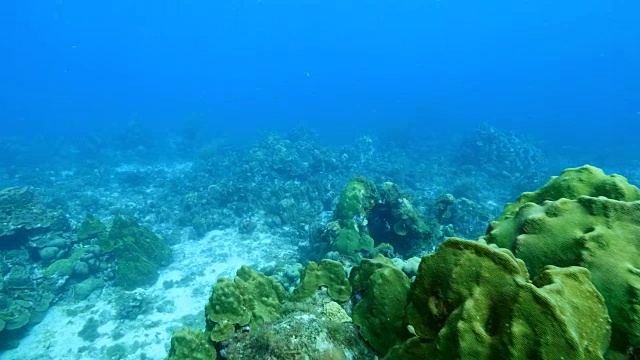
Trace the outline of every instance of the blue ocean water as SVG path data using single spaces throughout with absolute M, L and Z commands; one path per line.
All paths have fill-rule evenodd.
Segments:
M 117 1 L 98 5 L 80 1 L 67 0 L 42 2 L 10 1 L 1 13 L 3 26 L 0 107 L 4 134 L 39 134 L 82 137 L 87 131 L 107 131 L 124 126 L 131 118 L 160 131 L 173 131 L 193 113 L 203 117 L 212 129 L 242 137 L 264 130 L 283 130 L 303 123 L 334 139 L 351 140 L 352 132 L 401 132 L 425 133 L 456 131 L 482 122 L 527 133 L 554 142 L 591 143 L 602 137 L 602 145 L 630 141 L 639 117 L 640 75 L 636 65 L 640 57 L 637 41 L 640 30 L 634 18 L 640 6 L 633 1 L 498 1 L 487 5 L 469 1 L 185 1 Z
M 521 192 L 534 190 L 564 169 L 589 164 L 626 176 L 632 184 L 640 185 L 640 40 L 640 2 L 625 0 L 497 0 L 489 2 L 462 0 L 339 1 L 249 0 L 116 0 L 105 2 L 70 0 L 7 0 L 0 12 L 0 277 L 0 359 L 163 359 L 169 350 L 172 333 L 181 326 L 205 329 L 204 306 L 218 277 L 233 277 L 241 265 L 269 274 L 291 292 L 299 283 L 302 264 L 330 257 L 348 267 L 374 254 L 374 249 L 358 248 L 351 259 L 328 245 L 342 193 L 356 176 L 364 176 L 379 188 L 348 221 L 357 229 L 368 226 L 376 245 L 408 231 L 403 223 L 392 223 L 377 205 L 390 197 L 407 205 L 431 233 L 410 234 L 419 246 L 375 250 L 394 259 L 409 277 L 416 275 L 410 260 L 434 252 L 447 236 L 476 239 Z M 123 259 L 104 240 L 104 234 L 131 231 L 144 240 L 157 233 L 174 258 L 159 262 L 141 283 L 122 285 Z M 343 358 L 373 358 L 375 350 L 352 327 L 355 345 Z M 218 357 L 242 352 L 227 340 L 215 342 Z M 81 236 L 84 224 L 94 218 L 102 222 L 102 230 Z M 141 225 L 118 231 L 119 218 Z M 244 324 L 236 324 L 234 337 L 251 332 Z M 628 355 L 639 352 L 639 344 L 632 343 Z M 346 301 L 356 306 L 362 293 Z

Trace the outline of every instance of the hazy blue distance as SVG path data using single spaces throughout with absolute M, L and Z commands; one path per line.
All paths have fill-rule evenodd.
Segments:
M 602 141 L 603 145 L 636 140 L 640 115 L 640 1 L 601 0 L 533 1 L 408 0 L 404 1 L 234 1 L 216 0 L 166 1 L 8 0 L 0 16 L 3 30 L 0 40 L 0 119 L 3 125 L 0 135 L 23 134 L 82 137 L 88 131 L 99 132 L 121 127 L 133 120 L 150 125 L 160 132 L 177 129 L 190 117 L 206 118 L 212 134 L 223 133 L 241 138 L 267 130 L 285 130 L 302 123 L 338 141 L 349 141 L 359 132 L 430 134 L 472 128 L 485 121 L 502 128 L 527 132 L 550 141 L 578 143 Z

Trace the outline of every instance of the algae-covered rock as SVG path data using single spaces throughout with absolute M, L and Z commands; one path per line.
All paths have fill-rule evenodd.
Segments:
M 171 341 L 171 346 L 168 355 L 164 360 L 215 360 L 217 356 L 215 348 L 210 344 L 205 333 L 203 331 L 187 328 L 179 328 L 173 335 Z
M 168 265 L 172 257 L 171 249 L 163 240 L 149 229 L 140 225 L 133 219 L 121 216 L 115 217 L 107 238 L 110 244 L 113 244 L 113 250 L 117 268 L 115 276 L 115 284 L 127 290 L 132 290 L 140 286 L 152 284 L 157 280 L 159 267 Z
M 409 278 L 400 270 L 393 266 L 390 260 L 378 255 L 374 260 L 364 259 L 359 266 L 352 269 L 350 276 L 351 281 L 361 294 L 362 299 L 353 307 L 353 322 L 360 327 L 360 333 L 369 344 L 381 354 L 385 354 L 389 349 L 410 337 L 405 319 L 405 308 L 410 285 Z
M 537 276 L 549 265 L 566 267 L 571 266 L 583 266 L 591 271 L 593 284 L 604 297 L 612 323 L 612 349 L 625 352 L 628 347 L 640 347 L 640 292 L 640 221 L 640 201 L 628 202 L 599 197 L 581 196 L 574 200 L 563 198 L 556 201 L 547 201 L 540 205 L 529 203 L 522 205 L 513 216 L 492 224 L 485 238 L 487 242 L 512 250 L 515 256 L 524 261 L 532 276 Z M 619 184 L 620 179 L 616 177 L 612 184 Z
M 610 320 L 602 297 L 591 282 L 589 270 L 579 267 L 558 268 L 552 267 L 545 268 L 539 277 L 531 283 L 524 263 L 507 250 L 477 242 L 451 238 L 445 241 L 436 253 L 424 257 L 410 291 L 407 318 L 415 338 L 392 349 L 384 359 L 428 358 L 437 359 L 602 359 L 610 340 Z
M 292 298 L 297 301 L 313 296 L 320 287 L 327 287 L 329 296 L 334 300 L 343 302 L 350 298 L 352 289 L 350 284 L 346 277 L 345 271 L 342 265 L 334 260 L 324 259 L 318 264 L 312 261 L 309 262 L 302 272 L 301 276 L 300 285 L 293 291 Z
M 237 333 L 229 340 L 230 346 L 224 350 L 229 359 L 270 359 L 295 360 L 299 359 L 322 360 L 375 359 L 375 355 L 358 334 L 356 327 L 351 322 L 336 322 L 317 315 L 305 313 L 294 313 L 272 323 L 267 324 L 249 332 Z
M 439 225 L 434 219 L 427 221 L 425 217 L 417 211 L 411 202 L 408 194 L 403 194 L 395 183 L 385 182 L 379 188 L 379 195 L 374 208 L 370 211 L 368 216 L 369 224 L 368 228 L 371 236 L 379 242 L 384 241 L 390 243 L 397 252 L 404 254 L 415 254 L 425 250 L 434 248 L 439 242 L 441 237 Z
M 212 293 L 205 308 L 205 312 L 207 323 L 207 328 L 213 341 L 220 341 L 231 336 L 236 326 L 240 327 L 248 325 L 252 328 L 256 328 L 261 324 L 279 319 L 282 315 L 282 305 L 285 295 L 285 289 L 273 279 L 251 269 L 243 265 L 237 272 L 235 279 L 219 278 L 213 288 Z

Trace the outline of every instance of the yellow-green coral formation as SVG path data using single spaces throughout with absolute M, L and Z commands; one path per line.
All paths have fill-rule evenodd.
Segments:
M 328 320 L 334 322 L 351 322 L 352 320 L 344 309 L 336 301 L 331 301 L 324 304 L 322 311 L 322 315 Z
M 213 289 L 205 310 L 208 330 L 212 341 L 221 341 L 229 338 L 237 328 L 249 325 L 253 329 L 266 322 L 272 322 L 282 317 L 282 306 L 285 296 L 285 289 L 273 279 L 251 269 L 243 265 L 237 272 L 235 279 L 219 278 Z
M 368 253 L 373 251 L 374 245 L 374 240 L 369 235 L 350 228 L 341 228 L 338 232 L 333 243 L 334 249 L 341 254 L 349 256 L 358 259 L 360 258 L 362 253 Z
M 86 252 L 84 248 L 78 248 L 74 249 L 73 253 L 67 258 L 57 260 L 52 263 L 43 270 L 43 275 L 46 277 L 51 277 L 55 275 L 65 277 L 71 276 L 74 268 L 79 260 Z
M 376 197 L 377 190 L 374 183 L 362 177 L 356 177 L 349 181 L 349 182 L 341 194 L 337 205 L 334 212 L 334 219 L 340 221 L 346 228 L 355 217 L 366 215 L 366 212 L 374 206 Z
M 363 256 L 378 253 L 385 249 L 380 249 L 374 246 L 385 246 L 400 253 L 407 254 L 418 253 L 434 247 L 441 238 L 440 225 L 434 220 L 427 221 L 416 209 L 409 200 L 408 195 L 402 193 L 396 185 L 390 182 L 382 183 L 380 193 L 372 182 L 361 177 L 357 177 L 351 180 L 344 189 L 334 213 L 334 221 L 327 225 L 324 236 L 329 238 L 332 249 L 343 255 L 359 261 Z
M 523 263 L 508 251 L 477 242 L 451 238 L 444 242 L 436 253 L 423 258 L 415 282 L 411 285 L 406 312 L 410 330 L 416 337 L 392 349 L 384 359 L 428 358 L 436 359 L 601 359 L 608 346 L 610 337 L 609 319 L 603 299 L 591 283 L 589 272 L 581 267 L 560 268 L 550 267 L 531 283 Z
M 87 240 L 96 238 L 103 235 L 106 236 L 106 231 L 108 227 L 99 220 L 89 213 L 83 220 L 80 225 L 78 229 L 77 236 L 78 240 Z
M 132 290 L 141 286 L 151 284 L 157 280 L 159 267 L 170 264 L 172 256 L 171 248 L 166 244 L 164 240 L 147 228 L 138 224 L 134 219 L 118 215 L 114 220 L 108 234 L 99 245 L 103 251 L 113 251 L 117 268 L 115 276 L 115 283 L 127 290 Z
M 610 199 L 624 201 L 633 201 L 640 200 L 640 190 L 635 186 L 629 184 L 626 178 L 615 174 L 607 176 L 601 169 L 589 165 L 585 165 L 577 168 L 569 168 L 564 170 L 561 175 L 552 177 L 544 186 L 533 192 L 526 192 L 520 195 L 514 203 L 507 204 L 504 209 L 498 220 L 502 220 L 514 215 L 523 204 L 530 203 L 541 204 L 545 201 L 550 200 L 558 200 L 562 198 L 572 199 L 576 199 L 581 196 L 586 196 L 597 197 L 602 196 Z
M 343 302 L 349 300 L 352 289 L 350 284 L 346 277 L 345 271 L 342 265 L 338 262 L 328 259 L 324 259 L 318 264 L 312 261 L 308 262 L 307 266 L 303 270 L 301 275 L 300 284 L 293 292 L 292 297 L 294 300 L 299 301 L 313 296 L 320 287 L 326 287 L 328 295 L 334 300 Z
M 219 278 L 205 307 L 206 327 L 205 335 L 209 345 L 205 346 L 196 330 L 188 330 L 184 333 L 176 333 L 172 342 L 172 356 L 167 360 L 182 359 L 175 355 L 190 352 L 186 359 L 207 359 L 209 346 L 214 346 L 221 357 L 233 359 L 294 359 L 331 359 L 335 357 L 342 359 L 369 359 L 374 357 L 373 352 L 358 335 L 357 330 L 344 308 L 334 301 L 327 302 L 328 297 L 305 295 L 301 300 L 292 296 L 286 297 L 284 288 L 273 279 L 244 266 L 238 270 L 235 280 Z M 322 286 L 334 289 L 342 299 L 351 289 L 343 267 L 339 263 L 327 260 L 318 264 L 312 263 L 305 289 L 314 293 Z
M 334 222 L 327 226 L 335 233 L 332 245 L 333 249 L 344 255 L 353 257 L 359 260 L 361 251 L 369 252 L 373 251 L 374 245 L 374 241 L 368 234 L 366 230 L 367 220 L 366 221 L 367 212 L 375 205 L 376 193 L 376 188 L 374 183 L 361 177 L 351 179 L 341 194 L 339 201 L 334 212 Z
M 563 198 L 556 201 L 547 201 L 540 205 L 529 203 L 522 205 L 513 216 L 493 223 L 485 237 L 487 241 L 512 250 L 517 258 L 522 259 L 533 276 L 540 274 L 546 265 L 565 266 L 582 266 L 590 270 L 594 285 L 604 297 L 612 322 L 612 349 L 623 353 L 629 348 L 640 348 L 640 269 L 640 201 L 627 202 L 601 197 L 580 196 L 573 200 Z M 612 185 L 606 185 L 607 189 L 615 188 L 609 194 L 623 199 L 634 198 L 636 189 L 615 177 Z M 620 189 L 628 189 L 623 193 Z M 604 194 L 601 190 L 596 194 Z
M 168 355 L 165 360 L 215 360 L 217 357 L 216 349 L 209 342 L 205 333 L 199 330 L 184 328 L 179 328 L 173 335 L 171 341 L 171 346 Z
M 350 276 L 354 289 L 362 298 L 353 308 L 353 322 L 360 327 L 360 334 L 375 349 L 380 353 L 384 354 L 393 346 L 409 338 L 404 315 L 404 310 L 410 285 L 410 280 L 403 272 L 393 266 L 391 260 L 378 255 L 375 259 L 364 259 L 359 266 L 352 269 Z

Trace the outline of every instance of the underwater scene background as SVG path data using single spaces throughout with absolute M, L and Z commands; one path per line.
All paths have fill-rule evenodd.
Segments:
M 640 164 L 637 136 L 640 130 L 640 3 L 627 1 L 496 1 L 486 4 L 464 0 L 350 1 L 124 1 L 100 3 L 73 0 L 29 1 L 3 3 L 0 78 L 0 359 L 536 359 L 638 359 L 640 352 Z

